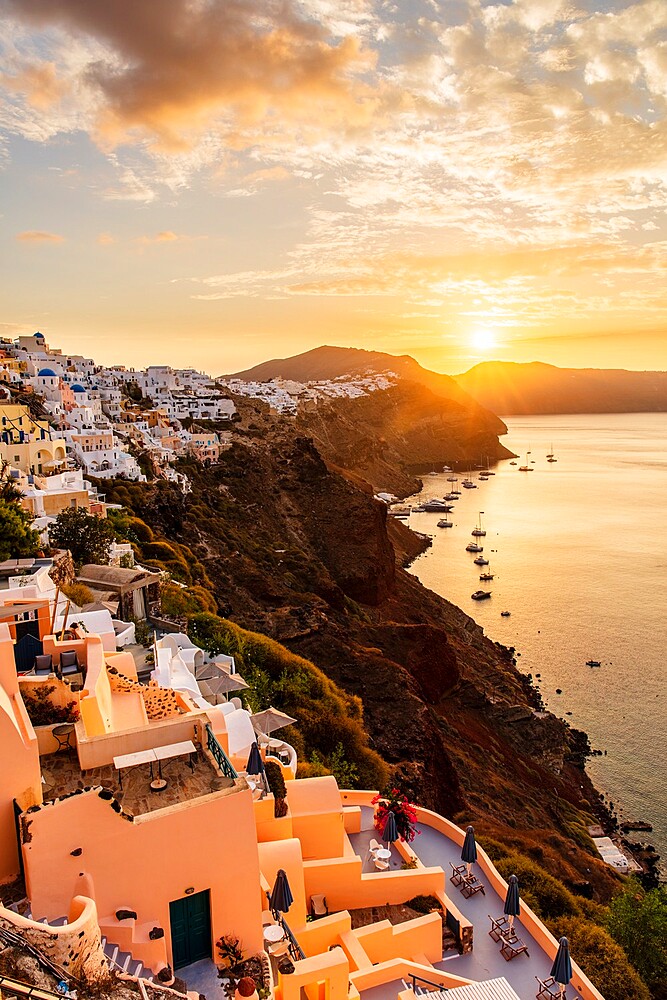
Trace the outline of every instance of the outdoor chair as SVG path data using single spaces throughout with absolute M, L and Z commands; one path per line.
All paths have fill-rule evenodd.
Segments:
M 550 976 L 544 981 L 535 976 L 539 987 L 536 997 L 536 1000 L 549 1000 L 552 998 L 560 996 L 560 986 L 553 977 Z
M 233 705 L 235 709 L 239 710 L 243 707 L 241 699 L 237 697 L 234 697 L 230 699 L 230 704 L 232 704 Z
M 485 895 L 485 885 L 479 881 L 476 876 L 472 875 L 473 876 L 464 876 L 460 889 L 465 898 L 469 898 L 479 892 Z
M 276 958 L 289 953 L 289 942 L 286 938 L 273 944 L 269 945 L 268 950 L 269 954 L 273 957 Z
M 321 917 L 328 916 L 329 912 L 325 894 L 316 894 L 311 895 L 310 908 L 313 919 L 317 919 Z
M 461 886 L 467 871 L 467 866 L 463 864 L 456 866 L 450 861 L 450 866 L 452 869 L 452 876 L 449 878 L 453 885 L 457 886 Z
M 375 868 L 379 871 L 385 871 L 390 868 L 389 862 L 379 858 L 375 858 L 374 861 Z
M 369 852 L 373 853 L 381 849 L 383 845 L 373 838 L 369 841 Z
M 76 651 L 63 651 L 60 656 L 59 673 L 61 677 L 73 675 L 81 672 L 81 668 Z
M 488 915 L 491 922 L 491 928 L 488 933 L 494 941 L 498 942 L 503 935 L 507 933 L 508 927 L 508 920 L 506 915 L 496 918 L 491 917 L 491 915 Z
M 34 661 L 33 672 L 35 676 L 47 676 L 53 674 L 52 655 L 50 654 L 42 654 L 36 656 Z
M 506 961 L 510 961 L 524 952 L 529 958 L 529 953 L 526 944 L 515 935 L 511 936 L 501 937 L 501 942 L 500 953 Z

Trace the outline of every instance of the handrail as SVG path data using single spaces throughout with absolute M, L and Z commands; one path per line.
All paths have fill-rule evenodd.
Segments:
M 290 952 L 295 961 L 305 960 L 306 956 L 295 937 L 285 919 L 281 916 L 279 921 L 285 932 L 290 944 Z
M 237 773 L 214 734 L 210 724 L 206 723 L 207 741 L 207 748 L 213 756 L 219 768 L 224 776 L 233 780 L 239 777 Z
M 434 987 L 439 992 L 448 992 L 448 989 L 441 984 L 437 983 L 415 974 L 411 973 L 410 978 L 412 982 L 412 987 L 413 993 L 416 993 L 416 986 L 417 982 L 426 984 Z

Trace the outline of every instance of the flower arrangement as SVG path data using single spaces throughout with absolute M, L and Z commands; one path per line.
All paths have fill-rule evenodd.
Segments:
M 376 806 L 374 825 L 382 836 L 389 811 L 394 813 L 396 824 L 400 839 L 410 843 L 420 831 L 416 831 L 417 815 L 415 807 L 399 789 L 392 788 L 374 797 L 371 802 Z

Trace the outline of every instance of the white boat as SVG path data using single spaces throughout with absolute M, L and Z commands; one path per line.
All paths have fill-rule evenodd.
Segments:
M 437 523 L 437 527 L 442 528 L 448 528 L 453 527 L 453 522 L 449 520 L 445 519 L 440 519 Z
M 489 560 L 485 559 L 481 554 L 474 559 L 474 563 L 479 566 L 487 565 L 489 564 Z
M 450 492 L 450 493 L 445 494 L 444 499 L 450 501 L 458 500 L 460 495 L 459 493 Z
M 470 552 L 479 553 L 483 551 L 483 547 L 476 542 L 470 542 L 466 547 L 466 551 Z
M 426 501 L 423 505 L 423 510 L 427 512 L 433 512 L 446 513 L 454 509 L 453 504 L 445 502 L 446 501 L 436 498 Z
M 479 512 L 478 525 L 473 529 L 471 533 L 473 537 L 482 537 L 486 536 L 486 531 L 482 527 L 481 521 L 481 517 L 484 512 Z
M 491 597 L 491 592 L 489 591 L 478 590 L 471 595 L 472 599 L 477 601 L 486 599 Z
M 473 482 L 469 480 L 463 480 L 462 482 L 462 486 L 466 489 L 476 489 L 477 485 Z
M 452 483 L 456 483 L 458 480 L 456 476 L 449 476 L 448 478 L 447 476 L 447 481 Z

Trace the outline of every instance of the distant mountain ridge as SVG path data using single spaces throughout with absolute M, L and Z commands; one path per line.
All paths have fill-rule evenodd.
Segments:
M 463 402 L 471 402 L 466 393 L 452 377 L 425 369 L 410 355 L 393 356 L 387 353 L 354 348 L 322 346 L 288 358 L 269 360 L 249 369 L 227 376 L 251 381 L 269 381 L 276 378 L 283 378 L 305 383 L 313 381 L 333 380 L 340 377 L 391 371 L 402 379 L 424 385 L 437 395 Z
M 492 361 L 481 363 L 455 378 L 457 384 L 481 405 L 502 416 L 540 414 L 581 413 L 667 412 L 667 372 L 653 371 L 631 371 L 619 369 L 566 369 L 538 362 L 524 364 Z

